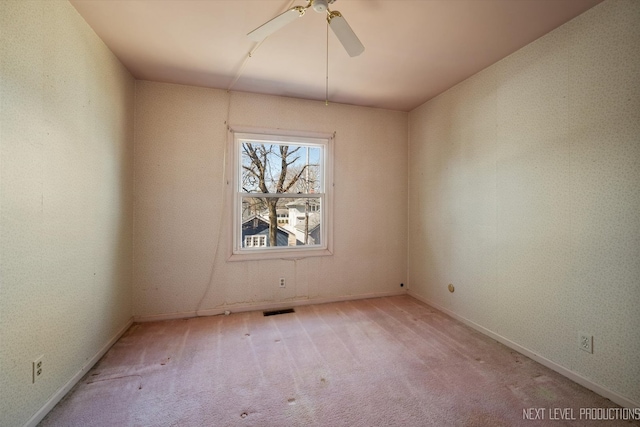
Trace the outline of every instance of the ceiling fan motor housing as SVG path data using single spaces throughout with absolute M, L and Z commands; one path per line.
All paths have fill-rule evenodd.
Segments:
M 312 7 L 315 11 L 319 13 L 323 13 L 327 11 L 328 7 L 328 5 L 334 2 L 336 0 L 312 0 Z

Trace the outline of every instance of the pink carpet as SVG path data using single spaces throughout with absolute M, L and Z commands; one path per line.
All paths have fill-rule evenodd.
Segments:
M 580 408 L 603 408 L 617 405 L 408 296 L 400 296 L 294 308 L 296 313 L 264 317 L 262 311 L 182 320 L 135 324 L 53 410 L 42 422 L 41 426 L 511 426 L 515 425 L 532 426 L 640 425 L 625 421 L 602 422 L 550 419 L 552 408 L 560 408 L 565 416 L 579 417 Z M 545 408 L 544 419 L 524 420 L 523 410 Z

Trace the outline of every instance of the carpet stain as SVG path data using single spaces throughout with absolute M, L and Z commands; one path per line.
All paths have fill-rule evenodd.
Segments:
M 296 403 L 296 402 L 295 398 L 292 398 L 288 399 L 288 404 L 291 405 L 295 405 Z

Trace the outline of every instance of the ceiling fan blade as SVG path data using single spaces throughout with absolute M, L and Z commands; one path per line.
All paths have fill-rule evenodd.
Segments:
M 257 42 L 264 40 L 268 36 L 272 34 L 297 18 L 302 17 L 305 12 L 305 8 L 300 6 L 295 6 L 258 27 L 249 33 L 247 34 L 250 39 Z
M 365 48 L 340 12 L 332 11 L 328 18 L 330 26 L 334 33 L 342 44 L 348 54 L 352 57 L 358 56 L 363 52 Z

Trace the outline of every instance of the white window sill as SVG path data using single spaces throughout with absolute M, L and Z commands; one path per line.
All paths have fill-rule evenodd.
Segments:
M 232 253 L 227 260 L 232 262 L 239 261 L 267 260 L 274 259 L 301 259 L 309 257 L 326 256 L 330 256 L 334 254 L 327 248 L 322 249 L 294 249 L 272 250 L 245 250 L 241 252 Z

